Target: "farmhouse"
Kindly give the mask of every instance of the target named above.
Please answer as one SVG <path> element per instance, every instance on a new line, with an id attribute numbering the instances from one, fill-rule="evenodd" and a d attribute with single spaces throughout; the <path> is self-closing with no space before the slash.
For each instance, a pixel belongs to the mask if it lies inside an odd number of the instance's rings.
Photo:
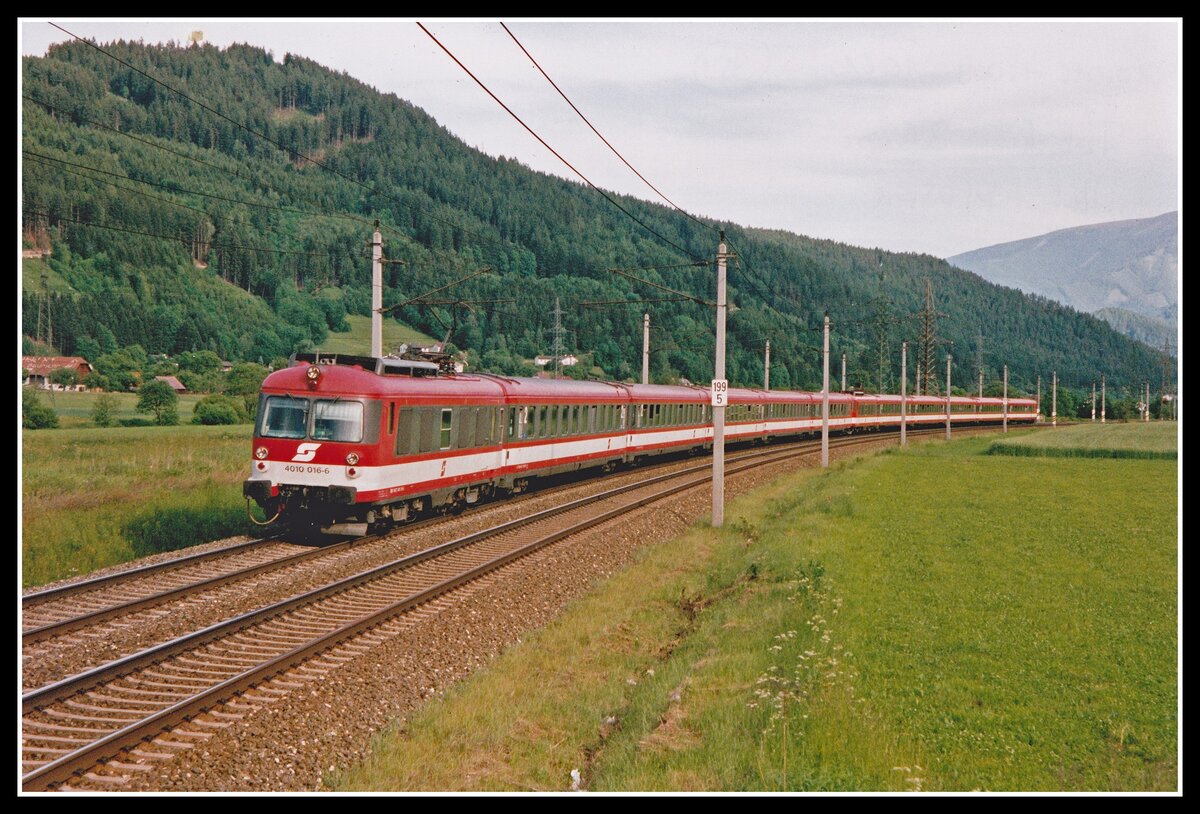
<path id="1" fill-rule="evenodd" d="M 50 381 L 50 376 L 53 371 L 64 368 L 75 371 L 79 383 L 67 389 L 85 390 L 82 380 L 95 369 L 85 358 L 76 356 L 68 357 L 24 356 L 22 360 L 22 368 L 30 372 L 26 385 L 43 389 L 64 389 L 59 385 L 53 385 Z"/>

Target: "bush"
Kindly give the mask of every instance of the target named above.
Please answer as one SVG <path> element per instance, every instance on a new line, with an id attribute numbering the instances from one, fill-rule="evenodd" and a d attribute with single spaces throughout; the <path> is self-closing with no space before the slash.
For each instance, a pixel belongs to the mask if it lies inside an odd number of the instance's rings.
<path id="1" fill-rule="evenodd" d="M 59 423 L 57 414 L 53 408 L 44 404 L 32 389 L 27 388 L 22 390 L 22 424 L 25 429 L 34 429 L 57 428 Z"/>
<path id="2" fill-rule="evenodd" d="M 214 394 L 201 399 L 194 409 L 193 423 L 208 425 L 220 425 L 245 423 L 250 420 L 239 399 L 219 394 Z"/>
<path id="3" fill-rule="evenodd" d="M 168 383 L 158 380 L 153 380 L 143 384 L 139 390 L 139 400 L 136 407 L 137 412 L 153 413 L 155 417 L 155 423 L 162 426 L 178 424 L 178 396 Z"/>
<path id="4" fill-rule="evenodd" d="M 91 414 L 91 418 L 94 424 L 99 427 L 111 427 L 117 425 L 116 416 L 117 402 L 113 396 L 105 394 L 98 397 L 93 406 Z"/>

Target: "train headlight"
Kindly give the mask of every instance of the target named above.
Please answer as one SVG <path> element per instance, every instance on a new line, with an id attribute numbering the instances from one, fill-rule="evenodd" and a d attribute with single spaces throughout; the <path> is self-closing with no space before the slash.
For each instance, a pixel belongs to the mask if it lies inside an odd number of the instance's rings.
<path id="1" fill-rule="evenodd" d="M 265 446 L 261 446 L 256 448 L 254 454 L 256 459 L 263 460 L 267 458 L 268 454 L 268 450 Z"/>
<path id="2" fill-rule="evenodd" d="M 351 466 L 358 464 L 360 457 L 357 453 L 353 452 L 349 452 L 346 457 L 346 463 Z"/>
<path id="3" fill-rule="evenodd" d="M 310 385 L 315 385 L 320 377 L 321 375 L 321 371 L 320 367 L 314 364 L 309 366 L 306 371 L 306 377 Z"/>

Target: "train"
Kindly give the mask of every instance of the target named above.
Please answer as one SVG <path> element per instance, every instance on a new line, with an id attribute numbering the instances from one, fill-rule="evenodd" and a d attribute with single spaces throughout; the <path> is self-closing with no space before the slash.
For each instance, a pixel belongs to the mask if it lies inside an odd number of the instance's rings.
<path id="1" fill-rule="evenodd" d="M 250 477 L 242 484 L 248 511 L 253 500 L 267 517 L 260 524 L 282 523 L 329 535 L 364 535 L 435 511 L 456 511 L 491 497 L 524 493 L 537 478 L 585 469 L 607 471 L 672 453 L 701 453 L 712 448 L 713 430 L 709 388 L 687 385 L 647 385 L 605 381 L 509 377 L 485 373 L 462 374 L 430 360 L 315 353 L 295 355 L 292 364 L 269 375 L 262 384 L 254 434 Z M 729 444 L 796 438 L 821 433 L 821 393 L 730 388 L 724 437 Z M 854 392 L 829 394 L 830 432 L 867 432 L 900 426 L 901 396 Z M 1002 422 L 1005 400 L 998 398 L 951 397 L 951 424 L 968 426 Z M 945 424 L 946 397 L 906 396 L 909 427 Z M 1029 425 L 1037 420 L 1037 404 L 1033 399 L 1008 398 L 1008 422 Z"/>

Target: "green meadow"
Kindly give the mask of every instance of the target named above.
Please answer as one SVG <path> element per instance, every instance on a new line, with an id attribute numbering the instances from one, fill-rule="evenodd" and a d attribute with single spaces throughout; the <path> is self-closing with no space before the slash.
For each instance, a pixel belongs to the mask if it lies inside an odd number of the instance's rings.
<path id="1" fill-rule="evenodd" d="M 1121 423 L 1083 423 L 994 443 L 990 448 L 991 454 L 1040 457 L 1090 457 L 1168 459 L 1177 459 L 1180 427 L 1178 422 L 1151 422 Z"/>
<path id="2" fill-rule="evenodd" d="M 115 401 L 114 418 L 117 422 L 135 426 L 153 424 L 154 414 L 136 412 L 139 397 L 138 393 L 108 392 L 47 391 L 38 389 L 35 394 L 43 403 L 53 408 L 59 417 L 59 426 L 64 429 L 71 428 L 94 427 L 92 415 L 97 400 L 105 396 Z M 181 424 L 191 423 L 195 406 L 206 394 L 187 393 L 179 396 L 178 405 L 179 420 Z"/>
<path id="3" fill-rule="evenodd" d="M 565 790 L 577 771 L 579 787 L 590 790 L 935 791 L 1137 791 L 1177 789 L 1178 741 L 1177 472 L 1173 462 L 1153 460 L 1018 458 L 988 454 L 990 437 L 926 445 L 838 464 L 828 472 L 800 471 L 730 504 L 722 531 L 699 525 L 673 541 L 647 548 L 639 563 L 608 580 L 480 672 L 377 738 L 368 761 L 325 780 L 338 790 Z"/>
<path id="4" fill-rule="evenodd" d="M 22 581 L 25 586 L 38 585 L 150 554 L 250 531 L 240 487 L 249 467 L 252 426 L 226 426 L 134 427 L 22 431 Z"/>

